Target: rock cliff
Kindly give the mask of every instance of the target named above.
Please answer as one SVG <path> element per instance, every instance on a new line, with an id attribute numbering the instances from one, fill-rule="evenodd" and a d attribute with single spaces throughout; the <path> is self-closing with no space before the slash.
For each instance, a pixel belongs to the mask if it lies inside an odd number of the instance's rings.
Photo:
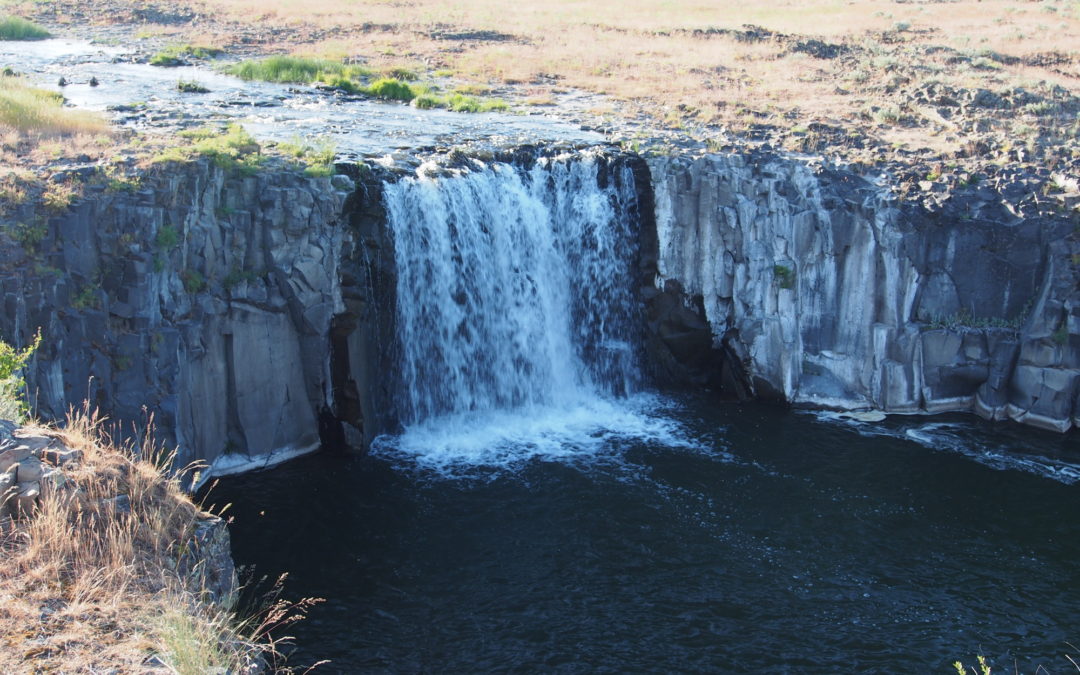
<path id="1" fill-rule="evenodd" d="M 1063 432 L 1080 421 L 1076 400 L 1080 361 L 1077 274 L 1080 252 L 1074 216 L 1022 217 L 1002 189 L 974 186 L 932 208 L 903 201 L 870 178 L 763 153 L 650 159 L 656 213 L 655 288 L 646 290 L 652 352 L 662 381 L 712 386 L 739 396 L 771 397 L 806 405 L 845 409 L 870 408 L 898 412 L 968 410 L 993 419 L 1009 419 Z"/>
<path id="2" fill-rule="evenodd" d="M 68 210 L 40 222 L 37 236 L 19 246 L 0 246 L 4 311 L 0 334 L 10 342 L 25 342 L 39 328 L 45 337 L 27 376 L 32 403 L 45 418 L 62 418 L 68 407 L 86 397 L 127 433 L 143 427 L 151 414 L 162 441 L 179 444 L 181 465 L 196 458 L 217 463 L 219 472 L 315 449 L 320 443 L 318 418 L 331 404 L 330 344 L 327 338 L 333 318 L 344 307 L 338 275 L 347 237 L 339 219 L 352 183 L 347 178 L 310 179 L 284 167 L 247 176 L 203 161 L 154 169 L 136 191 L 112 190 L 102 185 L 86 185 L 85 196 Z M 27 211 L 26 222 L 40 215 Z"/>
<path id="3" fill-rule="evenodd" d="M 810 406 L 904 412 L 964 410 L 1063 431 L 1080 422 L 1076 401 L 1080 369 L 1080 298 L 1077 288 L 1080 253 L 1075 215 L 1024 216 L 1002 187 L 975 186 L 932 207 L 902 200 L 875 180 L 842 170 L 769 154 L 730 153 L 691 158 L 616 158 L 634 169 L 642 218 L 641 290 L 645 304 L 647 352 L 658 383 L 716 389 L 740 398 L 772 398 Z M 335 178 L 309 178 L 282 164 L 249 176 L 203 160 L 153 169 L 136 191 L 86 184 L 83 197 L 67 211 L 42 218 L 31 204 L 16 210 L 10 221 L 35 224 L 2 228 L 9 243 L 0 247 L 1 339 L 25 345 L 39 328 L 44 336 L 26 379 L 38 414 L 61 419 L 69 407 L 89 398 L 126 433 L 138 433 L 152 415 L 161 441 L 179 444 L 181 463 L 204 459 L 218 474 L 272 463 L 326 445 L 364 447 L 376 434 L 396 427 L 392 390 L 396 270 L 381 192 L 392 173 L 350 164 Z"/>

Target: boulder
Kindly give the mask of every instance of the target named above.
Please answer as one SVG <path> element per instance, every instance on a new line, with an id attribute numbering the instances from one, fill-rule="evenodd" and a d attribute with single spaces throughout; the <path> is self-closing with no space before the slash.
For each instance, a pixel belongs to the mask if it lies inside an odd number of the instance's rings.
<path id="1" fill-rule="evenodd" d="M 16 514 L 24 517 L 28 517 L 32 515 L 36 509 L 39 502 L 40 494 L 40 485 L 36 482 L 29 482 L 27 483 L 20 483 L 18 487 L 18 492 L 14 498 L 14 510 Z"/>
<path id="2" fill-rule="evenodd" d="M 45 469 L 40 460 L 34 456 L 29 456 L 20 461 L 16 467 L 16 475 L 17 479 L 20 483 L 33 482 L 39 481 L 43 474 Z"/>

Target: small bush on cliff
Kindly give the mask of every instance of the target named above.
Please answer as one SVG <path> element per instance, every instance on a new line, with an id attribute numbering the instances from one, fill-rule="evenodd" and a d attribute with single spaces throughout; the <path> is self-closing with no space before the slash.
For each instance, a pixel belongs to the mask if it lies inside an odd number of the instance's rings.
<path id="1" fill-rule="evenodd" d="M 38 40 L 50 37 L 50 33 L 42 27 L 32 22 L 17 16 L 9 16 L 0 19 L 0 40 L 10 41 L 29 40 Z"/>
<path id="2" fill-rule="evenodd" d="M 793 289 L 795 285 L 795 273 L 793 269 L 784 265 L 775 265 L 773 269 L 774 277 L 778 286 L 782 289 Z"/>
<path id="3" fill-rule="evenodd" d="M 40 344 L 41 337 L 39 333 L 31 344 L 22 350 L 18 350 L 0 340 L 0 419 L 11 420 L 21 423 L 25 420 L 29 408 L 25 394 L 25 381 L 21 373 L 29 360 Z"/>

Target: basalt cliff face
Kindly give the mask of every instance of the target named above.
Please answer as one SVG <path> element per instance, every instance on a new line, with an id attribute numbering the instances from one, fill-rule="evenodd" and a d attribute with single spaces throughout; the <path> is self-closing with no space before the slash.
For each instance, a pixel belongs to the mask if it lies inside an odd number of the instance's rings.
<path id="1" fill-rule="evenodd" d="M 348 179 L 307 179 L 293 171 L 267 171 L 245 177 L 202 161 L 152 171 L 138 192 L 87 186 L 86 196 L 65 213 L 48 218 L 44 238 L 30 246 L 3 246 L 3 338 L 23 343 L 39 328 L 44 339 L 27 376 L 30 397 L 41 417 L 62 418 L 69 407 L 87 398 L 125 432 L 144 427 L 150 414 L 162 441 L 179 444 L 181 464 L 198 459 L 213 462 L 226 452 L 251 453 L 256 461 L 273 455 L 286 456 L 319 447 L 319 416 L 329 407 L 332 389 L 329 333 L 334 316 L 344 308 L 339 267 L 347 257 L 345 228 L 340 223 L 343 204 L 353 185 Z"/>
<path id="2" fill-rule="evenodd" d="M 1074 217 L 1021 217 L 1007 187 L 972 187 L 933 209 L 900 200 L 887 189 L 854 174 L 769 155 L 730 155 L 650 160 L 656 215 L 655 288 L 646 290 L 652 349 L 662 381 L 711 386 L 739 396 L 774 398 L 812 406 L 904 412 L 973 411 L 989 419 L 1010 419 L 1061 432 L 1080 422 L 1076 399 L 1080 364 L 1077 272 L 1080 253 Z"/>
<path id="3" fill-rule="evenodd" d="M 1080 359 L 1075 222 L 1066 217 L 1019 217 L 999 188 L 975 186 L 935 210 L 905 202 L 859 175 L 774 155 L 717 154 L 694 158 L 612 158 L 633 168 L 642 216 L 641 292 L 650 367 L 658 384 L 712 388 L 740 397 L 774 398 L 811 406 L 907 412 L 965 410 L 1063 431 L 1080 422 L 1076 404 Z M 247 177 L 201 161 L 154 170 L 136 192 L 89 186 L 70 210 L 44 219 L 44 236 L 16 237 L 0 248 L 1 338 L 24 345 L 40 327 L 44 339 L 26 379 L 39 415 L 57 418 L 86 398 L 127 431 L 141 428 L 151 413 L 161 440 L 180 445 L 180 461 L 205 460 L 219 473 L 258 466 L 330 444 L 360 447 L 396 424 L 392 391 L 396 269 L 382 196 L 383 181 L 394 177 L 353 165 L 334 178 L 307 178 L 283 165 Z M 9 220 L 32 223 L 34 207 L 24 206 Z"/>

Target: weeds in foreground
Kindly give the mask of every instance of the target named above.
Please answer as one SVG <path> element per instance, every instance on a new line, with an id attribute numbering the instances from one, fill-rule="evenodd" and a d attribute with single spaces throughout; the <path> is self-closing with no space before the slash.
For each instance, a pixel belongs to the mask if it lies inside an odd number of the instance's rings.
<path id="1" fill-rule="evenodd" d="M 26 19 L 16 16 L 9 16 L 0 19 L 0 40 L 11 41 L 34 40 L 44 39 L 50 37 L 50 33 L 42 27 Z"/>
<path id="2" fill-rule="evenodd" d="M 117 446 L 102 432 L 102 419 L 86 408 L 71 414 L 63 430 L 36 429 L 83 453 L 77 465 L 65 467 L 65 484 L 45 491 L 32 517 L 4 522 L 0 530 L 0 621 L 0 672 L 29 672 L 44 669 L 59 672 L 144 672 L 154 658 L 173 672 L 187 674 L 215 672 L 251 673 L 264 661 L 277 671 L 284 670 L 278 648 L 285 640 L 277 635 L 282 627 L 296 620 L 314 601 L 287 603 L 272 598 L 266 609 L 238 622 L 230 609 L 235 597 L 216 597 L 207 584 L 209 572 L 190 558 L 195 534 L 206 518 L 184 493 L 179 482 L 185 471 L 173 472 L 174 456 L 149 440 L 137 446 Z"/>
<path id="3" fill-rule="evenodd" d="M 986 657 L 982 655 L 976 655 L 976 665 L 967 666 L 962 662 L 958 660 L 952 663 L 952 665 L 958 675 L 992 675 L 992 667 Z M 1064 654 L 1065 659 L 1080 673 L 1080 654 L 1075 655 L 1071 654 Z M 1036 668 L 1035 673 L 1045 673 L 1048 675 L 1049 671 L 1041 665 Z M 1069 648 L 1075 650 L 1080 651 L 1072 643 L 1065 643 Z M 1019 672 L 1018 667 L 1016 672 Z"/>
<path id="4" fill-rule="evenodd" d="M 29 134 L 41 137 L 51 137 L 85 133 L 100 133 L 106 131 L 106 123 L 100 116 L 93 113 L 64 108 L 62 96 L 53 92 L 29 86 L 20 77 L 0 76 L 0 127 L 7 126 L 22 134 Z"/>

